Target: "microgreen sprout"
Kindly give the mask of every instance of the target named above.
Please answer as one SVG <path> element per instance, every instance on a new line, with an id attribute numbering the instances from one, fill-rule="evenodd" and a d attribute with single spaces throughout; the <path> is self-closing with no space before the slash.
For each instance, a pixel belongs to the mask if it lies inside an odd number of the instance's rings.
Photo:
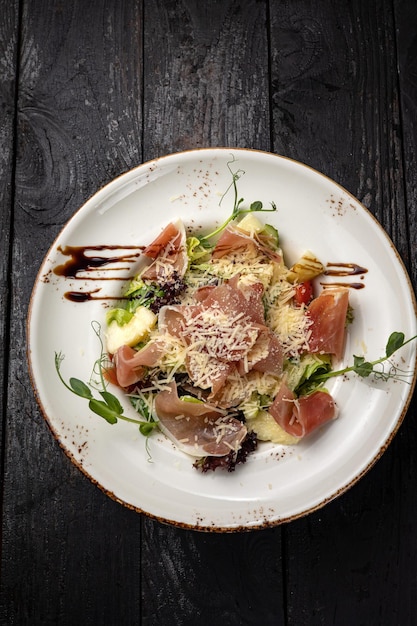
<path id="1" fill-rule="evenodd" d="M 240 208 L 245 199 L 239 198 L 237 184 L 238 180 L 245 174 L 245 170 L 239 169 L 233 172 L 232 165 L 236 160 L 233 154 L 231 160 L 227 162 L 227 166 L 232 176 L 232 181 L 220 200 L 220 205 L 231 188 L 234 190 L 234 205 L 231 215 L 226 219 L 224 223 L 209 234 L 198 238 L 201 246 L 207 248 L 211 247 L 209 240 L 223 231 L 230 222 L 243 215 L 253 212 L 273 212 L 277 210 L 275 203 L 271 201 L 271 208 L 269 209 L 263 208 L 262 202 L 258 200 L 251 203 L 249 209 Z"/>
<path id="2" fill-rule="evenodd" d="M 100 341 L 101 347 L 101 354 L 94 364 L 93 373 L 88 384 L 77 378 L 71 377 L 67 383 L 61 374 L 61 366 L 65 356 L 61 353 L 55 353 L 55 366 L 59 379 L 68 390 L 74 394 L 84 399 L 88 400 L 90 410 L 104 419 L 110 424 L 116 424 L 119 419 L 128 422 L 138 425 L 141 433 L 145 436 L 149 436 L 153 429 L 157 427 L 157 422 L 151 420 L 147 421 L 133 419 L 123 414 L 123 408 L 118 398 L 107 390 L 107 383 L 104 376 L 104 363 L 107 358 L 103 351 L 103 346 L 100 335 L 100 325 L 96 322 L 91 324 Z M 97 391 L 101 397 L 101 399 L 94 397 L 93 389 Z M 98 380 L 93 380 L 93 374 L 98 375 Z"/>
<path id="3" fill-rule="evenodd" d="M 353 355 L 354 361 L 352 365 L 343 369 L 323 373 L 319 371 L 309 379 L 309 383 L 316 383 L 320 384 L 331 378 L 344 375 L 348 373 L 353 372 L 363 378 L 367 378 L 372 374 L 378 379 L 386 381 L 390 379 L 407 382 L 406 377 L 409 376 L 409 372 L 403 372 L 402 374 L 400 369 L 392 364 L 390 357 L 401 348 L 416 339 L 417 335 L 405 340 L 404 333 L 396 331 L 390 335 L 386 345 L 385 355 L 380 358 L 373 361 L 366 361 L 364 357 Z M 389 362 L 389 371 L 385 370 L 383 365 Z"/>

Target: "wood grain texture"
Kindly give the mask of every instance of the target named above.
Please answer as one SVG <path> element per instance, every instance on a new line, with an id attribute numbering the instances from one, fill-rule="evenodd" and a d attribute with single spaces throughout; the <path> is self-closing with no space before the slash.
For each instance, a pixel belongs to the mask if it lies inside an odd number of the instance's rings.
<path id="1" fill-rule="evenodd" d="M 326 6 L 305 2 L 271 3 L 272 77 L 273 93 L 274 149 L 309 164 L 338 181 L 361 200 L 377 218 L 392 238 L 410 272 L 415 264 L 415 252 L 409 246 L 409 231 L 412 217 L 405 205 L 402 133 L 397 85 L 397 66 L 394 18 L 391 4 L 386 2 L 350 2 L 338 1 Z M 398 581 L 403 579 L 410 564 L 407 550 L 415 555 L 415 539 L 402 534 L 403 518 L 413 519 L 416 514 L 414 500 L 411 496 L 415 479 L 415 433 L 410 419 L 415 413 L 415 400 L 409 411 L 409 419 L 385 455 L 364 479 L 349 492 L 322 510 L 287 527 L 285 548 L 288 555 L 288 623 L 350 624 L 353 616 L 355 623 L 413 623 L 417 618 L 410 596 L 405 598 Z M 381 588 L 389 589 L 390 593 L 380 594 Z"/>
<path id="2" fill-rule="evenodd" d="M 18 2 L 6 2 L 2 0 L 0 4 L 0 10 L 2 17 L 0 24 L 0 57 L 2 61 L 0 68 L 0 212 L 0 248 L 2 261 L 0 267 L 0 397 L 5 400 L 1 407 L 1 422 L 3 426 L 3 413 L 6 407 L 6 394 L 7 358 L 9 298 L 10 294 L 9 277 L 11 265 L 10 247 L 11 243 L 11 230 L 13 217 L 14 136 L 15 114 L 16 76 L 18 45 L 19 23 Z M 3 427 L 0 436 L 0 444 L 2 443 L 3 431 Z"/>
<path id="3" fill-rule="evenodd" d="M 399 76 L 398 78 L 401 91 L 401 121 L 403 133 L 403 149 L 404 175 L 407 215 L 408 219 L 403 228 L 404 235 L 408 237 L 410 250 L 409 254 L 410 262 L 409 269 L 415 290 L 417 286 L 417 235 L 415 225 L 417 221 L 417 191 L 415 181 L 415 173 L 417 169 L 417 128 L 416 124 L 417 114 L 417 37 L 416 33 L 417 15 L 417 8 L 414 3 L 399 0 L 395 3 L 395 22 L 396 26 Z"/>
<path id="4" fill-rule="evenodd" d="M 144 147 L 146 159 L 175 151 L 211 146 L 235 146 L 269 150 L 268 44 L 266 26 L 267 3 L 252 0 L 245 2 L 218 0 L 208 3 L 200 3 L 193 0 L 146 2 L 145 9 L 146 28 L 145 39 L 145 74 Z"/>
<path id="5" fill-rule="evenodd" d="M 143 578 L 144 611 L 142 623 L 148 625 L 171 624 L 200 624 L 208 626 L 212 624 L 263 624 L 268 625 L 285 624 L 285 613 L 283 605 L 280 536 L 280 528 L 259 532 L 228 535 L 199 534 L 193 531 L 180 531 L 147 521 L 144 525 Z"/>
<path id="6" fill-rule="evenodd" d="M 402 179 L 401 148 L 394 26 L 394 17 L 390 3 L 378 0 L 365 3 L 340 0 L 329 5 L 310 2 L 271 2 L 271 37 L 273 53 L 272 74 L 272 91 L 274 130 L 274 150 L 306 163 L 336 180 L 369 208 L 396 242 L 404 259 L 408 261 L 408 247 L 403 245 L 405 212 Z"/>
<path id="7" fill-rule="evenodd" d="M 35 403 L 25 363 L 25 321 L 31 288 L 43 256 L 62 226 L 84 200 L 110 179 L 141 161 L 141 83 L 142 16 L 140 3 L 95 2 L 91 5 L 82 3 L 40 2 L 23 4 L 18 105 L 17 165 L 16 169 L 12 288 L 9 399 L 7 417 L 4 495 L 2 587 L 2 623 L 31 624 L 118 623 L 122 609 L 129 624 L 140 623 L 140 588 L 126 584 L 126 570 L 133 581 L 140 579 L 140 530 L 138 516 L 108 499 L 73 467 L 51 435 Z"/>

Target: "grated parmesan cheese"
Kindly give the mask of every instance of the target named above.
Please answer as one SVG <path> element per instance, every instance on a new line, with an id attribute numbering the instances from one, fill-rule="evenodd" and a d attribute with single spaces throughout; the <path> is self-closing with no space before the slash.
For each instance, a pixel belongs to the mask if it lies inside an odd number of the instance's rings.
<path id="1" fill-rule="evenodd" d="M 308 350 L 308 342 L 310 335 L 309 327 L 311 326 L 311 322 L 305 314 L 305 306 L 295 307 L 292 303 L 292 299 L 294 295 L 294 287 L 285 280 L 280 280 L 272 286 L 267 295 L 267 321 L 269 325 L 279 338 L 285 355 L 287 357 L 297 358 L 301 351 Z"/>

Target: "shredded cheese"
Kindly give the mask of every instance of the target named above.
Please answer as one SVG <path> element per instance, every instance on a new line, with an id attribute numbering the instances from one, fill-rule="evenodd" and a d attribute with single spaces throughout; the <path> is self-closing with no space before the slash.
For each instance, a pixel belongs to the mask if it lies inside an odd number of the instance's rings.
<path id="1" fill-rule="evenodd" d="M 230 279 L 237 275 L 247 282 L 261 282 L 266 289 L 271 282 L 277 265 L 273 262 L 265 255 L 254 246 L 244 249 L 240 249 L 229 253 L 220 258 L 214 259 L 210 259 L 207 263 L 203 263 L 197 266 L 199 272 L 206 276 L 213 276 L 225 280 Z"/>
<path id="2" fill-rule="evenodd" d="M 182 335 L 189 343 L 188 353 L 198 351 L 202 351 L 212 358 L 228 361 L 240 360 L 245 353 L 253 346 L 258 336 L 258 331 L 248 317 L 238 314 L 232 316 L 217 307 L 202 309 L 198 315 L 187 318 L 185 327 L 182 331 Z"/>
<path id="3" fill-rule="evenodd" d="M 271 287 L 267 295 L 268 299 L 267 306 L 267 321 L 269 325 L 279 338 L 283 349 L 284 355 L 287 357 L 297 358 L 301 352 L 308 349 L 308 341 L 311 333 L 309 329 L 311 322 L 305 314 L 305 306 L 299 306 L 297 307 L 293 305 L 292 300 L 294 293 L 294 287 L 285 280 L 281 279 Z"/>

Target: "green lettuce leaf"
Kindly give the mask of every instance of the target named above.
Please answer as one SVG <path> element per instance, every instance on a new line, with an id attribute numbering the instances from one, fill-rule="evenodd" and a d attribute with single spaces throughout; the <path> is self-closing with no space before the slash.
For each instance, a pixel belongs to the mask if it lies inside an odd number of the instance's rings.
<path id="1" fill-rule="evenodd" d="M 115 320 L 119 326 L 123 326 L 129 322 L 133 318 L 133 313 L 125 309 L 121 308 L 113 308 L 108 311 L 106 315 L 106 321 L 108 325 Z"/>
<path id="2" fill-rule="evenodd" d="M 299 362 L 290 362 L 286 368 L 287 384 L 297 395 L 306 395 L 313 392 L 316 389 L 321 386 L 322 382 L 311 380 L 315 375 L 327 373 L 331 370 L 331 359 L 330 355 L 307 354 L 302 357 Z"/>

